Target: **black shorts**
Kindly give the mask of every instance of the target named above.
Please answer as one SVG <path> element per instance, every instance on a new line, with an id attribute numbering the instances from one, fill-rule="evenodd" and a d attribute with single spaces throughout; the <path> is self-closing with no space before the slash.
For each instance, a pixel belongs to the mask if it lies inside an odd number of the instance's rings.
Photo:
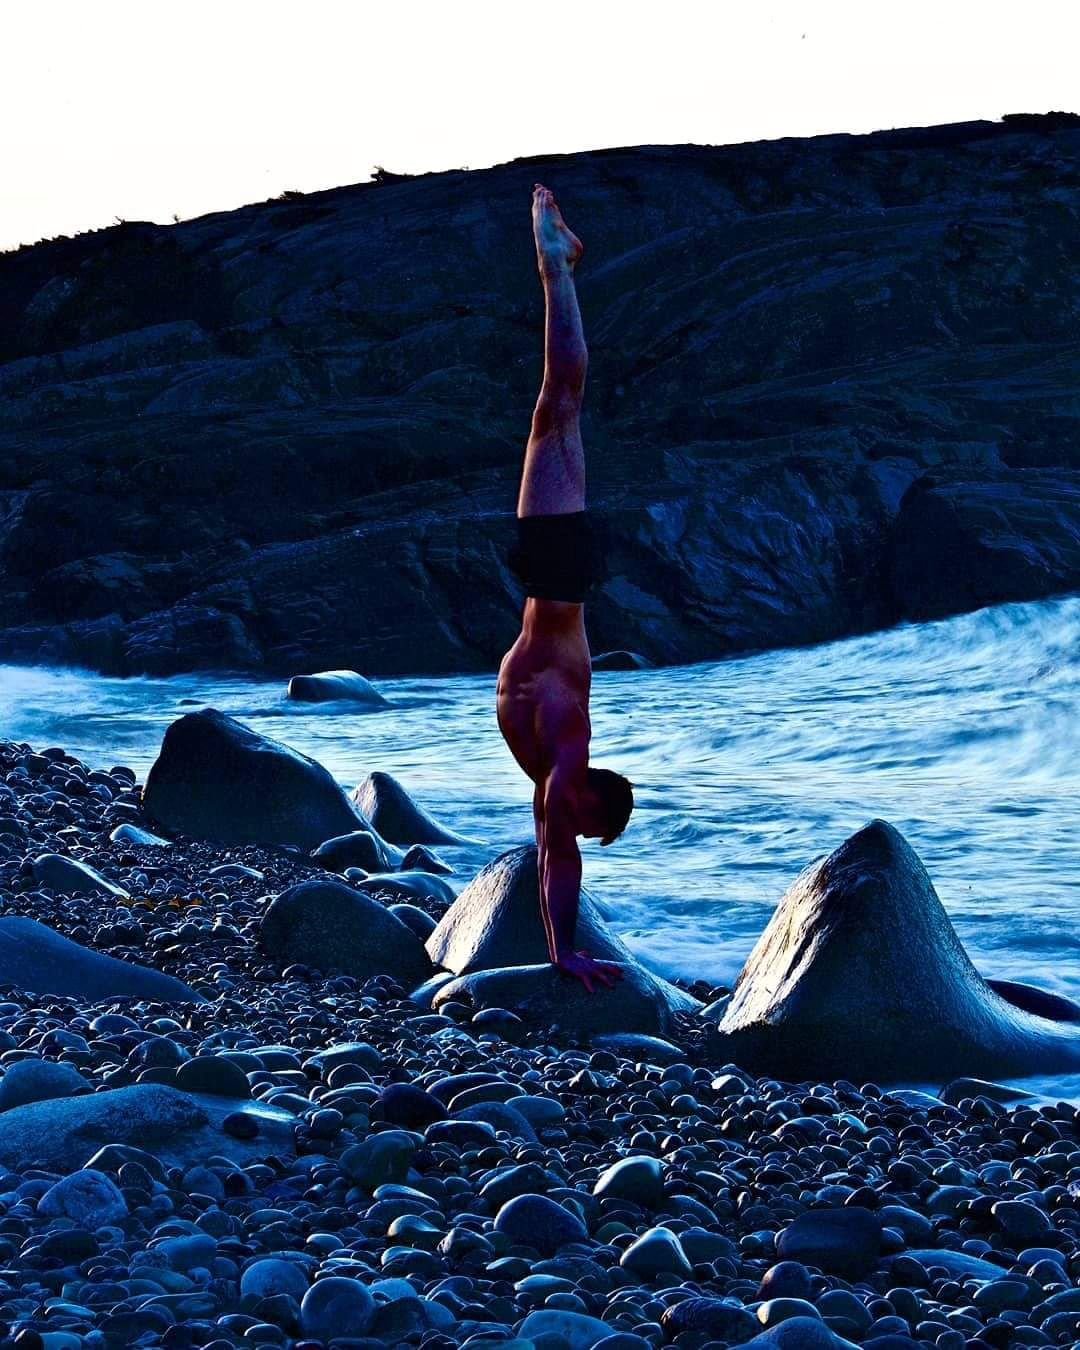
<path id="1" fill-rule="evenodd" d="M 583 604 L 589 589 L 602 579 L 601 557 L 595 532 L 588 510 L 569 513 L 532 515 L 517 518 L 517 538 L 509 553 L 509 565 L 523 585 L 528 596 Z"/>

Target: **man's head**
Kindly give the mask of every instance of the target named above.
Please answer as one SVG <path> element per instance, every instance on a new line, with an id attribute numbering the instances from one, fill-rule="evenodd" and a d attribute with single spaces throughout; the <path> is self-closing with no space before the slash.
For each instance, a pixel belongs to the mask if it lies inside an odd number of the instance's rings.
<path id="1" fill-rule="evenodd" d="M 632 785 L 625 777 L 611 770 L 589 767 L 587 771 L 587 793 L 579 802 L 580 833 L 587 837 L 600 839 L 605 846 L 611 843 L 624 831 L 634 805 Z"/>

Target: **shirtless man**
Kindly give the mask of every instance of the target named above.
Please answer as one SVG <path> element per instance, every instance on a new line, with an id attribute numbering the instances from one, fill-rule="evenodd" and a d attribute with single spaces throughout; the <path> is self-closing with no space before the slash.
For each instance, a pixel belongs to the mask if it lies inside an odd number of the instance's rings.
<path id="1" fill-rule="evenodd" d="M 579 421 L 588 360 L 574 282 L 574 267 L 584 251 L 580 241 L 566 226 L 551 191 L 536 183 L 532 203 L 533 229 L 546 302 L 545 371 L 526 450 L 517 508 L 518 537 L 509 561 L 526 590 L 521 633 L 501 663 L 497 688 L 498 725 L 515 759 L 534 784 L 533 807 L 538 856 L 540 903 L 551 962 L 593 992 L 598 984 L 609 988 L 622 973 L 619 966 L 574 949 L 582 867 L 577 835 L 600 839 L 605 846 L 623 832 L 634 804 L 631 784 L 620 774 L 589 766 L 591 661 L 584 623 L 584 598 L 599 571 L 596 547 L 585 506 L 585 468 Z"/>

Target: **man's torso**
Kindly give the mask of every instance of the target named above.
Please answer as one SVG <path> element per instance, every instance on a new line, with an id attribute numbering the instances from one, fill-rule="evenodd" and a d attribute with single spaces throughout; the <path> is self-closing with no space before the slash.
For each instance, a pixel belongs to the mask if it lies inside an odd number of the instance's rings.
<path id="1" fill-rule="evenodd" d="M 497 686 L 497 713 L 500 730 L 519 767 L 536 783 L 542 783 L 552 767 L 562 738 L 590 734 L 589 707 L 591 665 L 581 606 L 532 598 L 526 601 L 521 634 L 501 662 Z"/>

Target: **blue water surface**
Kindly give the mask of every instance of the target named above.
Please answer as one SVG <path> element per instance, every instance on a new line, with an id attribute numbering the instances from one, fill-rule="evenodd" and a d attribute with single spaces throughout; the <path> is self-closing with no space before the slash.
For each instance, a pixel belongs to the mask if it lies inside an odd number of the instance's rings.
<path id="1" fill-rule="evenodd" d="M 593 760 L 627 774 L 635 785 L 638 807 L 625 836 L 612 848 L 584 845 L 586 881 L 632 948 L 663 973 L 731 981 L 786 887 L 803 867 L 876 815 L 896 824 L 920 854 L 973 960 L 985 975 L 1030 980 L 1080 998 L 1080 837 L 1076 828 L 1080 749 L 1080 597 L 1006 606 L 806 649 L 775 651 L 717 663 L 595 676 Z M 196 704 L 212 705 L 322 761 L 347 789 L 375 769 L 391 772 L 434 814 L 482 844 L 449 852 L 462 881 L 494 854 L 531 836 L 531 790 L 499 738 L 494 711 L 494 675 L 379 681 L 392 706 L 376 711 L 292 705 L 284 699 L 284 683 L 205 675 L 121 680 L 80 671 L 0 666 L 0 734 L 38 746 L 61 745 L 93 766 L 129 765 L 143 778 L 170 722 Z"/>

